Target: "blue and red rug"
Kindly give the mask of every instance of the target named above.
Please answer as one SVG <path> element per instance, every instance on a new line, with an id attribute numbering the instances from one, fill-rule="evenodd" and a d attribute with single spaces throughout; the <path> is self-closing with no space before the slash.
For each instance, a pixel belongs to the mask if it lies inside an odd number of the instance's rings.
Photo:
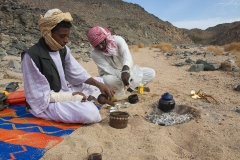
<path id="1" fill-rule="evenodd" d="M 44 154 L 45 152 L 59 143 L 63 140 L 63 136 L 71 134 L 76 129 L 81 127 L 81 124 L 71 124 L 61 123 L 53 121 L 44 120 L 39 118 L 34 117 L 31 113 L 27 112 L 24 106 L 9 106 L 9 107 L 0 112 L 0 160 L 10 159 L 19 160 L 28 160 L 26 159 L 36 160 L 40 159 Z"/>

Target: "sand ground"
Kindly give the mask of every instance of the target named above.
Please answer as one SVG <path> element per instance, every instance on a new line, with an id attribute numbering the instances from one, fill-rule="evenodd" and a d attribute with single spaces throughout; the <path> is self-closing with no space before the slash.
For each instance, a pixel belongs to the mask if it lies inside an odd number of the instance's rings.
<path id="1" fill-rule="evenodd" d="M 82 160 L 87 159 L 87 148 L 91 146 L 101 146 L 103 149 L 103 160 L 161 160 L 190 159 L 233 160 L 240 159 L 240 114 L 234 111 L 240 107 L 240 92 L 233 90 L 234 85 L 239 84 L 240 80 L 239 73 L 226 72 L 218 70 L 214 71 L 188 72 L 189 66 L 177 67 L 173 65 L 177 62 L 184 61 L 176 56 L 168 58 L 156 49 L 149 50 L 148 48 L 143 48 L 136 51 L 132 51 L 132 55 L 135 63 L 142 67 L 150 67 L 156 70 L 156 78 L 148 85 L 152 91 L 139 94 L 139 102 L 135 104 L 131 104 L 129 108 L 120 108 L 120 111 L 127 111 L 130 115 L 127 127 L 123 129 L 115 129 L 109 125 L 109 110 L 105 104 L 100 111 L 103 119 L 101 123 L 83 126 L 64 138 L 62 142 L 48 151 L 42 158 L 44 160 L 70 160 Z M 187 111 L 196 113 L 195 118 L 189 122 L 177 125 L 167 126 L 154 125 L 143 118 L 152 111 L 153 107 L 157 105 L 161 95 L 166 92 L 173 94 L 176 105 L 184 105 Z M 205 94 L 213 96 L 219 103 L 218 105 L 210 99 L 210 103 L 202 99 L 194 99 L 189 95 L 192 89 L 197 91 L 201 89 Z M 97 76 L 97 68 L 93 61 L 88 62 L 80 62 L 89 72 L 93 76 Z M 204 58 L 202 55 L 190 57 L 195 60 L 198 59 L 209 60 L 219 62 L 226 60 L 229 57 L 221 56 L 210 57 Z M 7 80 L 1 79 L 2 83 Z"/>

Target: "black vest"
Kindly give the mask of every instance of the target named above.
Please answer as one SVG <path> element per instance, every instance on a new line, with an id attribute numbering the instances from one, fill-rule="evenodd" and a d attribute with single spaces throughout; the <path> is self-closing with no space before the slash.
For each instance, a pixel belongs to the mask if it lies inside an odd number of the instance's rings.
<path id="1" fill-rule="evenodd" d="M 61 88 L 61 84 L 60 77 L 55 64 L 51 57 L 47 48 L 45 42 L 43 38 L 41 38 L 38 43 L 31 47 L 29 49 L 22 53 L 22 58 L 24 53 L 28 53 L 38 68 L 41 73 L 45 76 L 50 86 L 50 89 L 56 92 L 59 92 Z M 65 72 L 65 61 L 66 51 L 66 47 L 65 47 L 61 50 L 59 50 L 60 55 L 62 63 L 63 69 Z M 29 109 L 30 107 L 28 103 L 26 103 L 27 108 Z"/>
<path id="2" fill-rule="evenodd" d="M 38 68 L 40 72 L 44 75 L 49 83 L 50 87 L 50 89 L 56 91 L 54 92 L 59 92 L 61 88 L 61 84 L 60 77 L 55 64 L 54 63 L 50 55 L 49 56 L 49 51 L 48 51 L 45 43 L 43 38 L 41 38 L 38 43 L 37 43 L 33 46 L 29 48 L 29 49 L 25 52 L 29 54 L 31 58 L 34 62 Z M 65 47 L 61 50 L 59 50 L 62 62 L 63 70 L 65 70 L 65 65 L 64 65 L 66 53 L 66 49 Z"/>

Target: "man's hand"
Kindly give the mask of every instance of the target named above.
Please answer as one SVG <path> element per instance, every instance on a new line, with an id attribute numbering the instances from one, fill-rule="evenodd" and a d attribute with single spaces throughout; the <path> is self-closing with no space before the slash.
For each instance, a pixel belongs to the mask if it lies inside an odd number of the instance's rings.
<path id="1" fill-rule="evenodd" d="M 125 86 L 128 86 L 129 84 L 130 73 L 124 72 L 121 74 L 121 77 L 122 81 Z"/>
<path id="2" fill-rule="evenodd" d="M 81 102 L 86 102 L 86 95 L 84 93 L 80 92 L 73 92 L 72 94 L 73 96 L 76 95 L 80 95 L 84 97 L 82 99 Z"/>
<path id="3" fill-rule="evenodd" d="M 112 98 L 114 95 L 116 91 L 114 91 L 116 90 L 104 84 L 99 82 L 99 83 L 98 87 L 102 94 L 107 96 L 109 100 L 112 100 Z"/>
<path id="4" fill-rule="evenodd" d="M 129 67 L 126 65 L 124 65 L 121 72 L 122 72 L 121 77 L 122 81 L 125 86 L 128 86 L 129 85 L 130 71 Z"/>
<path id="5" fill-rule="evenodd" d="M 112 100 L 112 96 L 113 97 L 115 93 L 115 89 L 112 88 L 108 86 L 103 83 L 99 82 L 93 78 L 92 77 L 88 79 L 84 82 L 87 84 L 93 85 L 97 87 L 101 92 L 103 94 L 107 96 L 109 100 Z"/>

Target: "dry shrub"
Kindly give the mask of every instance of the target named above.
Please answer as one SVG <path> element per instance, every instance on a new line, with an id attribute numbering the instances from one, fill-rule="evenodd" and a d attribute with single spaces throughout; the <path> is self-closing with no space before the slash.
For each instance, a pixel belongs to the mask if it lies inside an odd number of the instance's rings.
<path id="1" fill-rule="evenodd" d="M 207 49 L 208 52 L 211 52 L 219 55 L 223 53 L 223 48 L 218 46 L 209 46 Z"/>
<path id="2" fill-rule="evenodd" d="M 139 43 L 138 46 L 138 48 L 144 48 L 144 44 L 143 43 Z"/>
<path id="3" fill-rule="evenodd" d="M 240 66 L 240 56 L 239 54 L 236 60 L 236 63 L 239 68 Z"/>
<path id="4" fill-rule="evenodd" d="M 234 42 L 229 44 L 224 45 L 224 50 L 228 52 L 237 53 L 235 52 L 240 52 L 240 43 L 238 42 Z"/>
<path id="5" fill-rule="evenodd" d="M 238 67 L 240 67 L 240 52 L 236 52 L 235 54 L 236 56 L 235 62 Z M 231 51 L 231 53 L 232 53 L 232 52 Z"/>
<path id="6" fill-rule="evenodd" d="M 163 42 L 159 43 L 161 44 L 155 44 L 150 47 L 157 48 L 161 49 L 159 50 L 165 52 L 175 53 L 175 49 L 174 51 L 172 44 Z"/>
<path id="7" fill-rule="evenodd" d="M 129 50 L 133 50 L 133 51 L 137 52 L 139 49 L 138 45 L 132 45 L 128 46 L 129 48 Z"/>
<path id="8" fill-rule="evenodd" d="M 228 52 L 232 52 L 231 53 L 236 55 L 237 56 L 236 61 L 235 61 L 238 67 L 240 67 L 240 42 L 232 42 L 232 43 L 224 45 L 224 50 Z"/>

